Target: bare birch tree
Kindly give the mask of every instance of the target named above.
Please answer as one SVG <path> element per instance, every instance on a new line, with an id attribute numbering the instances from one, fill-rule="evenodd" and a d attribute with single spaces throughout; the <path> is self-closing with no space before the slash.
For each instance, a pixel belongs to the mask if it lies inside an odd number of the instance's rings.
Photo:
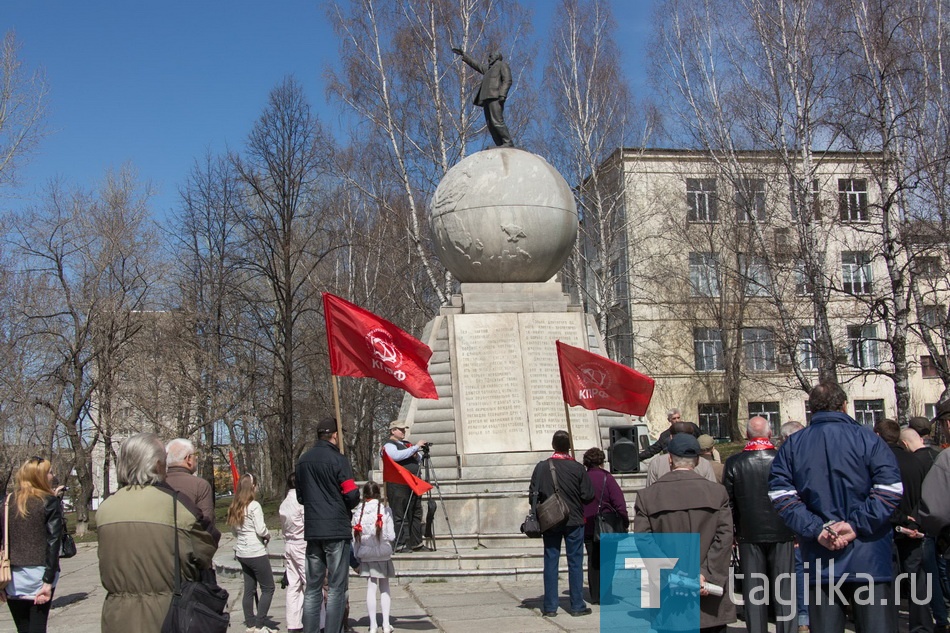
<path id="1" fill-rule="evenodd" d="M 28 73 L 19 57 L 19 44 L 13 31 L 8 31 L 0 42 L 0 187 L 14 183 L 18 166 L 32 151 L 45 134 L 44 120 L 48 91 L 44 75 L 38 71 Z"/>

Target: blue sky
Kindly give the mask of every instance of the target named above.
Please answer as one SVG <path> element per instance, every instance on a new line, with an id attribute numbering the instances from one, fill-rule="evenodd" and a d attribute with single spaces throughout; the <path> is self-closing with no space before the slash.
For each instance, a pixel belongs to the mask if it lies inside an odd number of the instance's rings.
<path id="1" fill-rule="evenodd" d="M 265 103 L 268 92 L 285 76 L 292 73 L 302 85 L 326 125 L 337 125 L 339 111 L 326 101 L 322 70 L 337 57 L 337 43 L 319 0 L 165 0 L 157 2 L 6 0 L 0 19 L 0 33 L 13 29 L 21 46 L 20 58 L 30 69 L 43 68 L 50 90 L 47 122 L 50 133 L 20 173 L 20 187 L 1 193 L 0 206 L 21 209 L 51 178 L 61 178 L 68 183 L 91 187 L 109 170 L 130 162 L 142 178 L 155 186 L 154 213 L 159 218 L 177 204 L 177 191 L 195 160 L 209 149 L 216 154 L 229 146 L 239 148 Z M 635 90 L 642 85 L 651 0 L 612 0 L 625 67 Z M 532 0 L 536 35 L 545 36 L 555 4 L 554 0 Z"/>

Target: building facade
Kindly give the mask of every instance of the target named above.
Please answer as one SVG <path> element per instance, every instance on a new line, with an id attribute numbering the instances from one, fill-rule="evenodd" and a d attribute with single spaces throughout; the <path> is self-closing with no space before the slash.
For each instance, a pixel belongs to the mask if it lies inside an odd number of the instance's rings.
<path id="1" fill-rule="evenodd" d="M 725 159 L 701 152 L 657 149 L 621 149 L 604 162 L 603 169 L 620 175 L 600 180 L 622 188 L 624 252 L 617 254 L 616 266 L 623 270 L 614 307 L 626 312 L 611 346 L 616 358 L 655 378 L 657 386 L 647 417 L 654 434 L 666 427 L 666 411 L 675 407 L 715 438 L 726 439 L 752 415 L 768 417 L 776 431 L 784 421 L 808 421 L 805 387 L 818 381 L 819 353 L 815 330 L 825 324 L 830 335 L 838 379 L 849 395 L 849 413 L 865 425 L 897 414 L 892 353 L 893 315 L 906 305 L 910 332 L 906 347 L 909 388 L 908 415 L 931 415 L 944 386 L 917 332 L 924 326 L 942 334 L 947 317 L 948 286 L 944 251 L 932 238 L 913 245 L 884 231 L 880 157 L 838 152 L 799 157 L 760 152 L 736 152 Z M 917 294 L 893 281 L 895 270 L 918 287 Z M 903 245 L 889 268 L 883 254 L 895 244 Z M 823 299 L 822 320 L 817 315 L 814 285 Z M 586 301 L 597 301 L 589 291 Z"/>

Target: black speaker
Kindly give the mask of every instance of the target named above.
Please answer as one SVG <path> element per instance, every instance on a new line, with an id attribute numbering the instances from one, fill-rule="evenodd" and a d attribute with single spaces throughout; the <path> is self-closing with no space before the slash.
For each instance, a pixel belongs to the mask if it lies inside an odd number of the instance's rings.
<path id="1" fill-rule="evenodd" d="M 635 425 L 615 426 L 609 429 L 609 443 L 608 456 L 611 473 L 636 473 L 640 472 L 639 459 L 639 450 L 637 444 L 637 431 Z"/>

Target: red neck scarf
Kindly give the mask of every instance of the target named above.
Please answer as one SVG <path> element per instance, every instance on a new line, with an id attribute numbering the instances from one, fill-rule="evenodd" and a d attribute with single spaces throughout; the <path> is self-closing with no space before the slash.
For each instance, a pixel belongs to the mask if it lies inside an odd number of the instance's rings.
<path id="1" fill-rule="evenodd" d="M 551 459 L 560 459 L 573 460 L 573 458 L 570 454 L 566 453 L 562 453 L 556 452 L 552 454 Z"/>
<path id="2" fill-rule="evenodd" d="M 761 438 L 757 438 L 749 441 L 746 445 L 743 450 L 746 451 L 771 450 L 776 449 L 769 439 Z"/>

